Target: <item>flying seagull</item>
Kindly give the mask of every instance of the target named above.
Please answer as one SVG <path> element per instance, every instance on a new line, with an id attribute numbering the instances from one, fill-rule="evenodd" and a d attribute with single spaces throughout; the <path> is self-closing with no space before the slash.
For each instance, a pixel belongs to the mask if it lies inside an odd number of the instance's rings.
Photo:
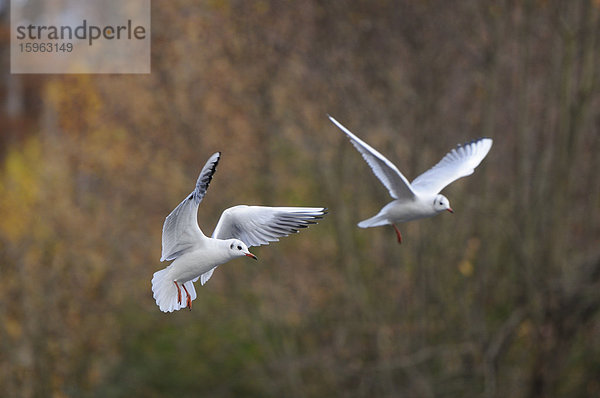
<path id="1" fill-rule="evenodd" d="M 315 223 L 325 215 L 327 208 L 303 207 L 273 207 L 240 205 L 229 208 L 223 212 L 211 237 L 206 237 L 198 225 L 197 218 L 198 207 L 206 192 L 222 153 L 218 152 L 210 157 L 200 173 L 195 188 L 165 219 L 162 234 L 162 255 L 160 261 L 174 261 L 167 267 L 154 273 L 152 280 L 153 297 L 162 312 L 171 312 L 187 307 L 191 310 L 192 302 L 197 296 L 193 283 L 200 279 L 202 286 L 210 279 L 216 267 L 238 257 L 246 256 L 256 260 L 256 256 L 249 252 L 248 247 L 266 245 L 270 243 Z"/>
<path id="2" fill-rule="evenodd" d="M 433 216 L 444 211 L 453 212 L 448 199 L 443 195 L 439 193 L 443 188 L 459 178 L 471 175 L 488 153 L 492 145 L 492 138 L 479 138 L 463 145 L 459 145 L 444 156 L 436 165 L 419 176 L 410 183 L 394 164 L 373 148 L 356 136 L 331 116 L 328 118 L 347 135 L 354 146 L 361 154 L 376 176 L 388 190 L 390 195 L 394 200 L 382 208 L 377 215 L 358 223 L 358 227 L 365 228 L 387 225 L 392 225 L 396 231 L 398 242 L 402 243 L 402 236 L 396 224 L 400 223 Z"/>

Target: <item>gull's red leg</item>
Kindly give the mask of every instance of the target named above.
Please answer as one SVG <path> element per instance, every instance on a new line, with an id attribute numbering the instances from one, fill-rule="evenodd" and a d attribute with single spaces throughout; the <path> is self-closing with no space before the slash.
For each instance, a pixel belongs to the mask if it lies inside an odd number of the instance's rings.
<path id="1" fill-rule="evenodd" d="M 402 242 L 402 238 L 401 234 L 399 230 L 395 224 L 392 224 L 394 228 L 397 235 L 398 243 L 401 244 Z"/>
<path id="2" fill-rule="evenodd" d="M 174 283 L 177 289 L 178 293 L 178 304 L 181 304 L 181 291 L 176 281 L 174 281 Z"/>
<path id="3" fill-rule="evenodd" d="M 187 306 L 189 309 L 190 311 L 192 308 L 192 302 L 191 297 L 185 286 L 185 284 L 182 284 L 182 286 L 186 293 L 187 297 L 186 302 Z"/>

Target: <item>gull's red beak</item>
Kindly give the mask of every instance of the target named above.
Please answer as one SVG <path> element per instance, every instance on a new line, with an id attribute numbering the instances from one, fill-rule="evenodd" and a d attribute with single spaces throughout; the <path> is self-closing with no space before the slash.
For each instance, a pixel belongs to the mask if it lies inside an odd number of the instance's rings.
<path id="1" fill-rule="evenodd" d="M 453 208 L 448 208 L 447 211 L 451 213 L 453 213 L 455 212 L 451 209 Z"/>
<path id="2" fill-rule="evenodd" d="M 257 260 L 257 257 L 253 254 L 249 252 L 244 254 L 246 255 L 245 256 L 252 258 L 255 260 Z"/>

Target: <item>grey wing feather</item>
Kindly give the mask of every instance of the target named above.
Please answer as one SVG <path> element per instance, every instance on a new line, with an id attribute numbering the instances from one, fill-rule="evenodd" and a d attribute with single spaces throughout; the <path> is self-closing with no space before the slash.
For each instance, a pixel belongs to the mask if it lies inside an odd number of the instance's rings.
<path id="1" fill-rule="evenodd" d="M 204 285 L 212 276 L 214 272 L 218 266 L 217 266 L 202 274 L 201 275 L 200 277 L 201 281 L 201 285 Z M 198 280 L 198 278 L 197 277 L 194 281 L 194 282 Z"/>
<path id="2" fill-rule="evenodd" d="M 299 228 L 305 228 L 312 224 L 314 224 L 326 214 L 326 208 L 303 207 L 273 207 L 240 205 L 224 210 L 213 233 L 213 238 L 222 239 L 236 238 L 244 242 L 249 247 L 269 244 L 293 233 L 297 233 Z"/>
<path id="3" fill-rule="evenodd" d="M 194 246 L 204 235 L 200 229 L 197 222 L 197 213 L 198 207 L 206 192 L 220 158 L 220 152 L 217 152 L 209 158 L 199 175 L 194 191 L 187 196 L 166 218 L 163 226 L 162 239 L 162 252 L 161 261 L 168 261 L 173 260 Z"/>
<path id="4" fill-rule="evenodd" d="M 413 190 L 419 194 L 425 194 L 429 195 L 438 193 L 445 187 L 457 179 L 470 175 L 486 156 L 491 148 L 493 141 L 489 138 L 481 138 L 457 147 L 444 156 L 436 165 L 419 176 L 411 183 Z"/>
<path id="5" fill-rule="evenodd" d="M 391 197 L 395 199 L 411 199 L 415 197 L 414 193 L 409 182 L 396 166 L 380 153 L 359 138 L 342 125 L 330 115 L 329 119 L 349 137 L 351 142 L 354 146 L 361 154 L 364 159 L 371 168 L 375 175 L 388 190 Z"/>

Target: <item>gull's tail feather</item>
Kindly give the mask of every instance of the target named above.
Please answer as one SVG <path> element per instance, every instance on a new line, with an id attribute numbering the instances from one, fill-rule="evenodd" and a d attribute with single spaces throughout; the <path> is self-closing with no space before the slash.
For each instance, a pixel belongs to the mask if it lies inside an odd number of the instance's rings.
<path id="1" fill-rule="evenodd" d="M 381 226 L 390 224 L 389 220 L 384 215 L 378 214 L 368 219 L 362 221 L 358 223 L 358 227 L 363 228 L 367 228 Z"/>
<path id="2" fill-rule="evenodd" d="M 169 267 L 165 268 L 165 269 L 155 272 L 152 279 L 152 286 L 153 296 L 161 311 L 166 312 L 171 312 L 187 307 L 187 298 L 186 289 L 189 294 L 192 301 L 196 299 L 197 296 L 192 280 L 179 285 L 181 296 L 181 303 L 178 299 L 178 291 L 177 287 L 172 279 L 168 278 L 168 273 Z"/>

